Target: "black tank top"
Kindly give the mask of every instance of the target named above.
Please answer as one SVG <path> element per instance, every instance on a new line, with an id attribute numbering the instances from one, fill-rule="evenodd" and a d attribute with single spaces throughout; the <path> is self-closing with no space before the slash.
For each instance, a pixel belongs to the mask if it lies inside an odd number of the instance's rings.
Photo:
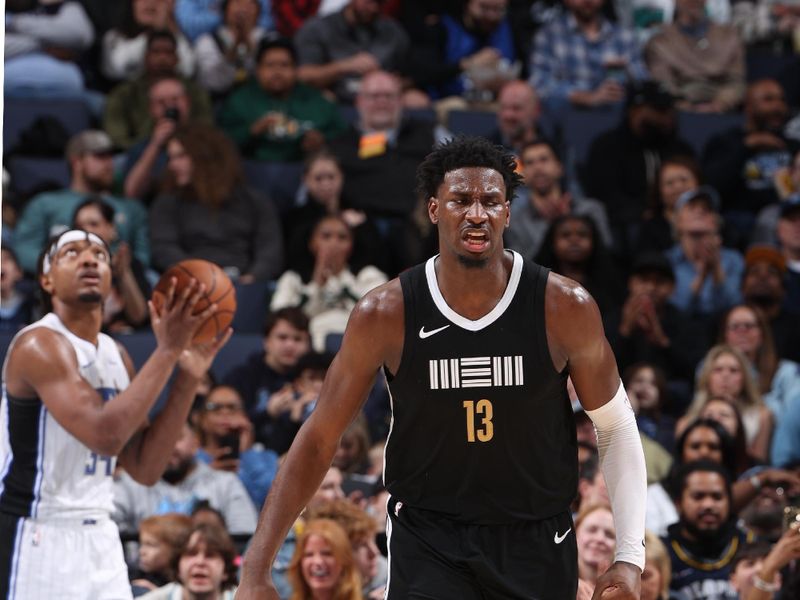
<path id="1" fill-rule="evenodd" d="M 545 288 L 549 271 L 514 254 L 514 263 L 505 293 L 493 310 L 479 320 L 469 320 L 451 310 L 439 291 L 432 259 L 401 274 L 400 279 L 404 299 L 405 337 L 401 361 L 394 378 L 387 373 L 392 409 L 392 423 L 386 447 L 384 481 L 391 495 L 409 506 L 440 512 L 451 519 L 488 524 L 547 518 L 567 510 L 577 491 L 577 450 L 575 426 L 566 388 L 566 372 L 559 374 L 553 366 L 546 339 L 544 310 Z"/>

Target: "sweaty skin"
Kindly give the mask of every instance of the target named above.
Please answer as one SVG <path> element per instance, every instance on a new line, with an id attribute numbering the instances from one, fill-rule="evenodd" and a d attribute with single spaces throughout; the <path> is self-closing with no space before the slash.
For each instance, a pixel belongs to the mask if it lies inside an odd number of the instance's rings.
<path id="1" fill-rule="evenodd" d="M 299 433 L 272 487 L 245 560 L 242 580 L 236 596 L 238 600 L 278 599 L 269 575 L 271 563 L 288 530 L 321 482 L 338 446 L 340 436 L 361 407 L 372 384 L 375 372 L 384 365 L 392 374 L 398 371 L 404 342 L 404 312 L 401 285 L 397 278 L 368 293 L 353 309 L 341 347 L 328 372 L 315 410 Z M 466 167 L 447 172 L 435 196 L 428 200 L 428 217 L 438 226 L 440 255 L 435 265 L 439 286 L 446 302 L 455 312 L 469 319 L 478 319 L 493 309 L 504 293 L 513 263 L 512 255 L 503 249 L 503 232 L 509 223 L 510 205 L 502 175 L 491 168 Z M 599 310 L 590 295 L 575 282 L 551 273 L 545 290 L 545 315 L 548 344 L 555 368 L 560 372 L 567 366 L 583 406 L 589 411 L 605 405 L 616 393 L 620 380 L 614 357 L 603 331 Z M 637 566 L 617 561 L 598 581 L 594 598 L 632 600 L 639 598 L 640 572 Z M 290 477 L 285 474 L 303 472 L 304 477 Z"/>

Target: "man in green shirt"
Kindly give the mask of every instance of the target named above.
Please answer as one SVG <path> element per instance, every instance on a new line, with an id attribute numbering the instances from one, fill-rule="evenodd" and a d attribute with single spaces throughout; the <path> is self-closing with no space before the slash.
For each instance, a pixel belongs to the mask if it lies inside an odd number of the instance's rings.
<path id="1" fill-rule="evenodd" d="M 335 104 L 325 99 L 319 91 L 297 82 L 297 67 L 295 50 L 290 40 L 276 37 L 267 37 L 261 42 L 256 56 L 257 64 L 255 78 L 245 84 L 230 96 L 221 114 L 221 125 L 246 157 L 269 161 L 299 161 L 306 154 L 322 147 L 323 143 L 345 130 L 345 124 Z"/>

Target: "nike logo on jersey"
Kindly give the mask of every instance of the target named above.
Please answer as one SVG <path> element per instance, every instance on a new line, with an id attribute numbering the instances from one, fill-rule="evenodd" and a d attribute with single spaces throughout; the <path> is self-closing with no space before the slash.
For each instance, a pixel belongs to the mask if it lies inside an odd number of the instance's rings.
<path id="1" fill-rule="evenodd" d="M 425 331 L 424 326 L 419 329 L 419 335 L 420 339 L 425 339 L 434 335 L 446 329 L 451 325 L 448 324 L 442 327 L 429 331 Z"/>
<path id="2" fill-rule="evenodd" d="M 563 542 L 566 537 L 571 530 L 571 528 L 569 528 L 563 535 L 559 536 L 558 532 L 555 532 L 554 536 L 554 540 L 555 544 L 559 544 Z"/>

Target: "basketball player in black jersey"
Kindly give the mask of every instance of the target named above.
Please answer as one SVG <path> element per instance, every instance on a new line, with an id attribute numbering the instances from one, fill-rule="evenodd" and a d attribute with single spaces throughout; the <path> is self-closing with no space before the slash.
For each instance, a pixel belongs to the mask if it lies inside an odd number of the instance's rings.
<path id="1" fill-rule="evenodd" d="M 577 585 L 576 545 L 569 508 L 577 488 L 577 445 L 565 380 L 569 374 L 588 415 L 593 419 L 617 531 L 617 560 L 598 581 L 593 598 L 638 600 L 644 555 L 645 468 L 637 430 L 595 302 L 582 287 L 503 248 L 503 232 L 510 219 L 509 202 L 518 183 L 513 156 L 479 138 L 459 138 L 433 151 L 418 168 L 419 188 L 428 202 L 428 216 L 438 227 L 440 254 L 369 293 L 353 310 L 340 351 L 327 376 L 315 411 L 299 433 L 273 485 L 244 564 L 238 600 L 278 599 L 269 578 L 270 565 L 290 526 L 317 487 L 333 457 L 341 434 L 360 409 L 377 369 L 383 368 L 391 391 L 393 418 L 386 449 L 384 479 L 391 496 L 388 506 L 389 600 L 421 599 L 444 600 L 512 599 L 573 600 Z"/>

